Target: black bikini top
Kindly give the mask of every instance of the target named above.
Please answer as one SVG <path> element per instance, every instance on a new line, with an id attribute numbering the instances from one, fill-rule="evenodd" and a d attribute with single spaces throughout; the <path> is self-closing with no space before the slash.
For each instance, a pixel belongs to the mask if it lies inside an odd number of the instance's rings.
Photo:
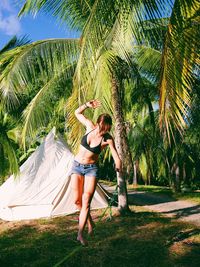
<path id="1" fill-rule="evenodd" d="M 87 138 L 88 134 L 94 130 L 96 129 L 93 129 L 93 130 L 89 132 L 83 136 L 81 141 L 81 145 L 87 149 L 88 150 L 94 153 L 95 154 L 100 154 L 101 152 L 101 145 L 103 138 L 106 142 L 107 139 L 111 139 L 111 136 L 107 133 L 104 135 L 103 136 L 99 144 L 100 145 L 98 145 L 94 147 L 90 147 L 88 143 L 87 142 Z"/>

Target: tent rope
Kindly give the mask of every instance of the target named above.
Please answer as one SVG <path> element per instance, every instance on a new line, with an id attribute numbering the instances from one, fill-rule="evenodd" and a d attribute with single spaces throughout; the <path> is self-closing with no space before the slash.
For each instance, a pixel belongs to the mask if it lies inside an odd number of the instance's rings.
<path id="1" fill-rule="evenodd" d="M 97 224 L 101 222 L 108 209 L 109 209 L 109 219 L 111 220 L 113 216 L 112 215 L 112 206 L 116 203 L 118 203 L 116 199 L 118 195 L 118 189 L 119 185 L 117 185 L 113 193 L 112 192 L 112 197 L 110 197 L 108 204 L 108 205 L 100 216 L 97 222 Z"/>

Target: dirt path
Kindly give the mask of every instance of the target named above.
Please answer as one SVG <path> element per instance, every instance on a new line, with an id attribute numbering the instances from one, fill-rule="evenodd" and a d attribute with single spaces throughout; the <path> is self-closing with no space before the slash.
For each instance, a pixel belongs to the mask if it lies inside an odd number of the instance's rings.
<path id="1" fill-rule="evenodd" d="M 166 216 L 183 221 L 192 223 L 198 226 L 200 226 L 200 205 L 186 200 L 177 200 L 171 197 L 164 195 L 155 195 L 155 194 L 143 191 L 129 191 L 128 194 L 128 199 L 130 204 L 133 205 L 142 206 L 147 209 L 154 212 L 159 212 Z M 106 187 L 106 188 L 109 192 L 113 192 L 114 187 Z"/>

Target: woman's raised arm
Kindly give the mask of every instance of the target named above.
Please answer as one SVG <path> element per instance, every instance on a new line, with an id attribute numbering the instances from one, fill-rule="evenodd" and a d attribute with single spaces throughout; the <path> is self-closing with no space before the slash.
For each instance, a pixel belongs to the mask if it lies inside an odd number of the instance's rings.
<path id="1" fill-rule="evenodd" d="M 75 111 L 75 115 L 80 122 L 84 125 L 89 128 L 93 128 L 94 126 L 93 122 L 85 117 L 83 114 L 84 111 L 88 108 L 94 108 L 92 109 L 99 107 L 101 104 L 99 100 L 92 100 L 90 101 L 89 101 L 82 105 L 78 108 Z"/>

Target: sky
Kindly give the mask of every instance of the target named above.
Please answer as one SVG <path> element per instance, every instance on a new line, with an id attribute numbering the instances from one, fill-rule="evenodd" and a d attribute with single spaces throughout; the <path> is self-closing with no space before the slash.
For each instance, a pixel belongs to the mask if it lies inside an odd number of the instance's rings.
<path id="1" fill-rule="evenodd" d="M 0 0 L 0 49 L 15 35 L 21 37 L 27 35 L 29 40 L 33 41 L 46 39 L 53 38 L 74 38 L 79 37 L 80 34 L 66 26 L 60 26 L 56 20 L 56 19 L 49 15 L 39 13 L 34 19 L 32 15 L 27 15 L 19 19 L 17 15 L 20 9 L 17 4 L 17 0 Z"/>

